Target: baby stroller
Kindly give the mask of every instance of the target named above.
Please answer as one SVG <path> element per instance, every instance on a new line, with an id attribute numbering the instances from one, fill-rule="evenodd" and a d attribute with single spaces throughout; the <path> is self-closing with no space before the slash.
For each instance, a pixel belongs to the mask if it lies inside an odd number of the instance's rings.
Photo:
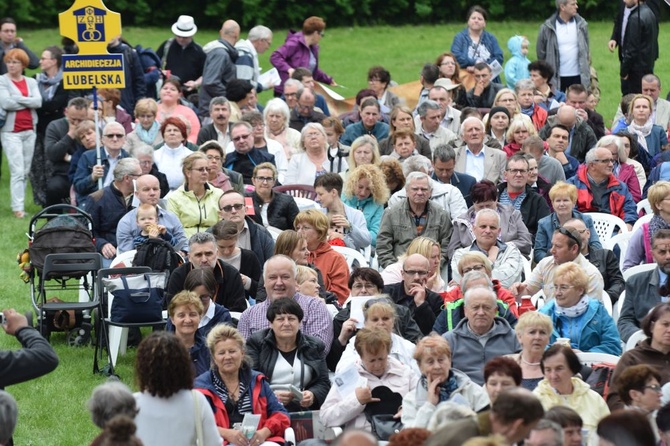
<path id="1" fill-rule="evenodd" d="M 30 221 L 29 234 L 29 247 L 30 263 L 29 280 L 32 303 L 37 315 L 38 329 L 47 340 L 53 331 L 65 331 L 68 345 L 79 346 L 90 343 L 92 326 L 91 319 L 91 312 L 97 305 L 97 296 L 94 289 L 97 273 L 103 264 L 100 254 L 96 252 L 92 230 L 92 218 L 85 212 L 71 205 L 59 204 L 44 209 L 33 216 Z"/>

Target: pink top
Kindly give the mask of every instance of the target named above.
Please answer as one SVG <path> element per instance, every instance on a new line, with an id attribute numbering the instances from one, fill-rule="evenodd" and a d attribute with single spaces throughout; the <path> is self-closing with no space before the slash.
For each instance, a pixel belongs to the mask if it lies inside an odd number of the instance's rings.
<path id="1" fill-rule="evenodd" d="M 157 120 L 160 124 L 169 117 L 174 116 L 182 116 L 190 123 L 190 131 L 188 135 L 188 141 L 194 144 L 197 144 L 197 137 L 201 127 L 199 119 L 193 110 L 186 106 L 178 104 L 172 113 L 166 113 L 164 104 L 159 103 L 158 106 Z"/>

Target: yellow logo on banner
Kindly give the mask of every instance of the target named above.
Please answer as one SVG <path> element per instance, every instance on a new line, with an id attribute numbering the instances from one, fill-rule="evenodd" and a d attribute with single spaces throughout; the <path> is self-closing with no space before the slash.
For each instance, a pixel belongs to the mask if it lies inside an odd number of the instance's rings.
<path id="1" fill-rule="evenodd" d="M 63 84 L 65 89 L 89 89 L 93 87 L 114 88 L 125 88 L 125 80 L 122 54 L 109 54 L 107 50 L 107 44 L 121 34 L 121 14 L 108 10 L 101 0 L 75 0 L 74 4 L 66 11 L 59 14 L 59 26 L 61 35 L 71 39 L 76 43 L 79 49 L 79 53 L 75 55 L 63 55 Z"/>

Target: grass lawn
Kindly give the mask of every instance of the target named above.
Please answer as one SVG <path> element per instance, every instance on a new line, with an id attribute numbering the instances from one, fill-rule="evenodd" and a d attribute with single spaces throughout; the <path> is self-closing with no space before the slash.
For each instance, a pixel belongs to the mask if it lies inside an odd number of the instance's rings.
<path id="1" fill-rule="evenodd" d="M 7 388 L 19 401 L 20 413 L 15 443 L 21 445 L 39 445 L 52 444 L 61 446 L 88 445 L 97 432 L 90 421 L 85 405 L 93 387 L 105 381 L 105 377 L 92 375 L 93 349 L 68 347 L 62 334 L 53 334 L 52 341 L 62 362 L 56 371 L 40 379 Z M 464 27 L 460 25 L 351 28 L 329 29 L 321 45 L 321 68 L 346 87 L 338 90 L 345 97 L 354 96 L 358 90 L 366 86 L 367 70 L 371 65 L 382 65 L 391 71 L 394 80 L 400 83 L 416 80 L 424 63 L 433 62 L 438 54 L 449 49 L 453 36 Z M 0 180 L 0 254 L 0 281 L 3 287 L 1 308 L 13 307 L 22 311 L 30 310 L 29 287 L 18 278 L 19 272 L 15 259 L 17 252 L 27 247 L 28 220 L 17 221 L 11 214 L 9 202 L 9 175 L 5 159 Z M 593 63 L 598 71 L 603 98 L 598 109 L 608 122 L 613 116 L 619 99 L 618 61 L 615 54 L 610 54 L 606 47 L 611 31 L 611 23 L 590 23 L 591 48 Z M 490 23 L 488 30 L 495 33 L 508 58 L 507 39 L 516 33 L 530 36 L 532 61 L 539 23 Z M 132 43 L 155 48 L 170 35 L 169 29 L 126 28 L 123 35 Z M 18 30 L 29 47 L 39 54 L 42 49 L 59 41 L 58 30 Z M 120 358 L 117 370 L 124 382 L 132 386 L 134 351 Z M 271 66 L 268 61 L 271 51 L 283 43 L 287 31 L 276 31 L 271 50 L 261 56 L 261 65 L 265 70 Z M 657 65 L 657 75 L 670 82 L 670 64 L 662 62 L 664 49 Z M 198 43 L 203 44 L 217 37 L 217 30 L 201 30 L 196 36 Z M 15 349 L 19 345 L 13 338 L 0 334 L 0 349 Z M 30 216 L 38 211 L 28 189 L 26 213 Z M 261 94 L 263 103 L 270 98 L 271 93 Z M 665 41 L 663 31 L 659 41 Z"/>

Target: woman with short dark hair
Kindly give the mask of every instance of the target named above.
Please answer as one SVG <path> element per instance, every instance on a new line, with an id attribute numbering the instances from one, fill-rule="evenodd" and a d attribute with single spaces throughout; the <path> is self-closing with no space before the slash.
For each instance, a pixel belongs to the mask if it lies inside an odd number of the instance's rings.
<path id="1" fill-rule="evenodd" d="M 465 69 L 469 73 L 474 73 L 474 65 L 479 62 L 483 62 L 491 65 L 497 62 L 498 66 L 502 67 L 503 61 L 503 52 L 498 43 L 496 37 L 492 34 L 485 30 L 487 18 L 487 13 L 485 9 L 478 5 L 471 6 L 467 13 L 467 26 L 455 36 L 451 46 L 451 51 L 455 56 L 462 70 Z M 492 82 L 500 82 L 500 77 L 495 77 Z"/>
<path id="2" fill-rule="evenodd" d="M 582 365 L 576 354 L 571 348 L 561 344 L 554 344 L 546 350 L 542 357 L 541 368 L 545 378 L 540 382 L 533 392 L 541 402 L 546 411 L 557 405 L 564 405 L 572 408 L 581 416 L 586 429 L 593 434 L 599 421 L 610 412 L 601 395 L 594 391 L 581 379 L 574 376 L 581 371 Z"/>
<path id="3" fill-rule="evenodd" d="M 137 429 L 137 435 L 145 445 L 173 444 L 178 445 L 196 444 L 197 434 L 196 422 L 201 424 L 202 434 L 204 446 L 221 446 L 221 438 L 216 429 L 212 412 L 206 399 L 201 393 L 192 391 L 194 375 L 189 354 L 185 346 L 174 334 L 163 331 L 156 331 L 147 336 L 138 346 L 135 367 L 135 376 L 139 390 L 135 395 L 139 412 L 135 418 Z"/>
<path id="4" fill-rule="evenodd" d="M 302 333 L 300 327 L 304 315 L 301 307 L 293 298 L 282 298 L 272 302 L 268 308 L 267 317 L 271 327 L 257 332 L 247 339 L 247 349 L 253 364 L 253 368 L 266 376 L 278 399 L 289 412 L 309 410 L 318 410 L 323 402 L 330 388 L 328 372 L 323 356 L 325 349 L 322 340 Z M 291 392 L 291 388 L 298 388 L 301 392 L 300 396 Z"/>

